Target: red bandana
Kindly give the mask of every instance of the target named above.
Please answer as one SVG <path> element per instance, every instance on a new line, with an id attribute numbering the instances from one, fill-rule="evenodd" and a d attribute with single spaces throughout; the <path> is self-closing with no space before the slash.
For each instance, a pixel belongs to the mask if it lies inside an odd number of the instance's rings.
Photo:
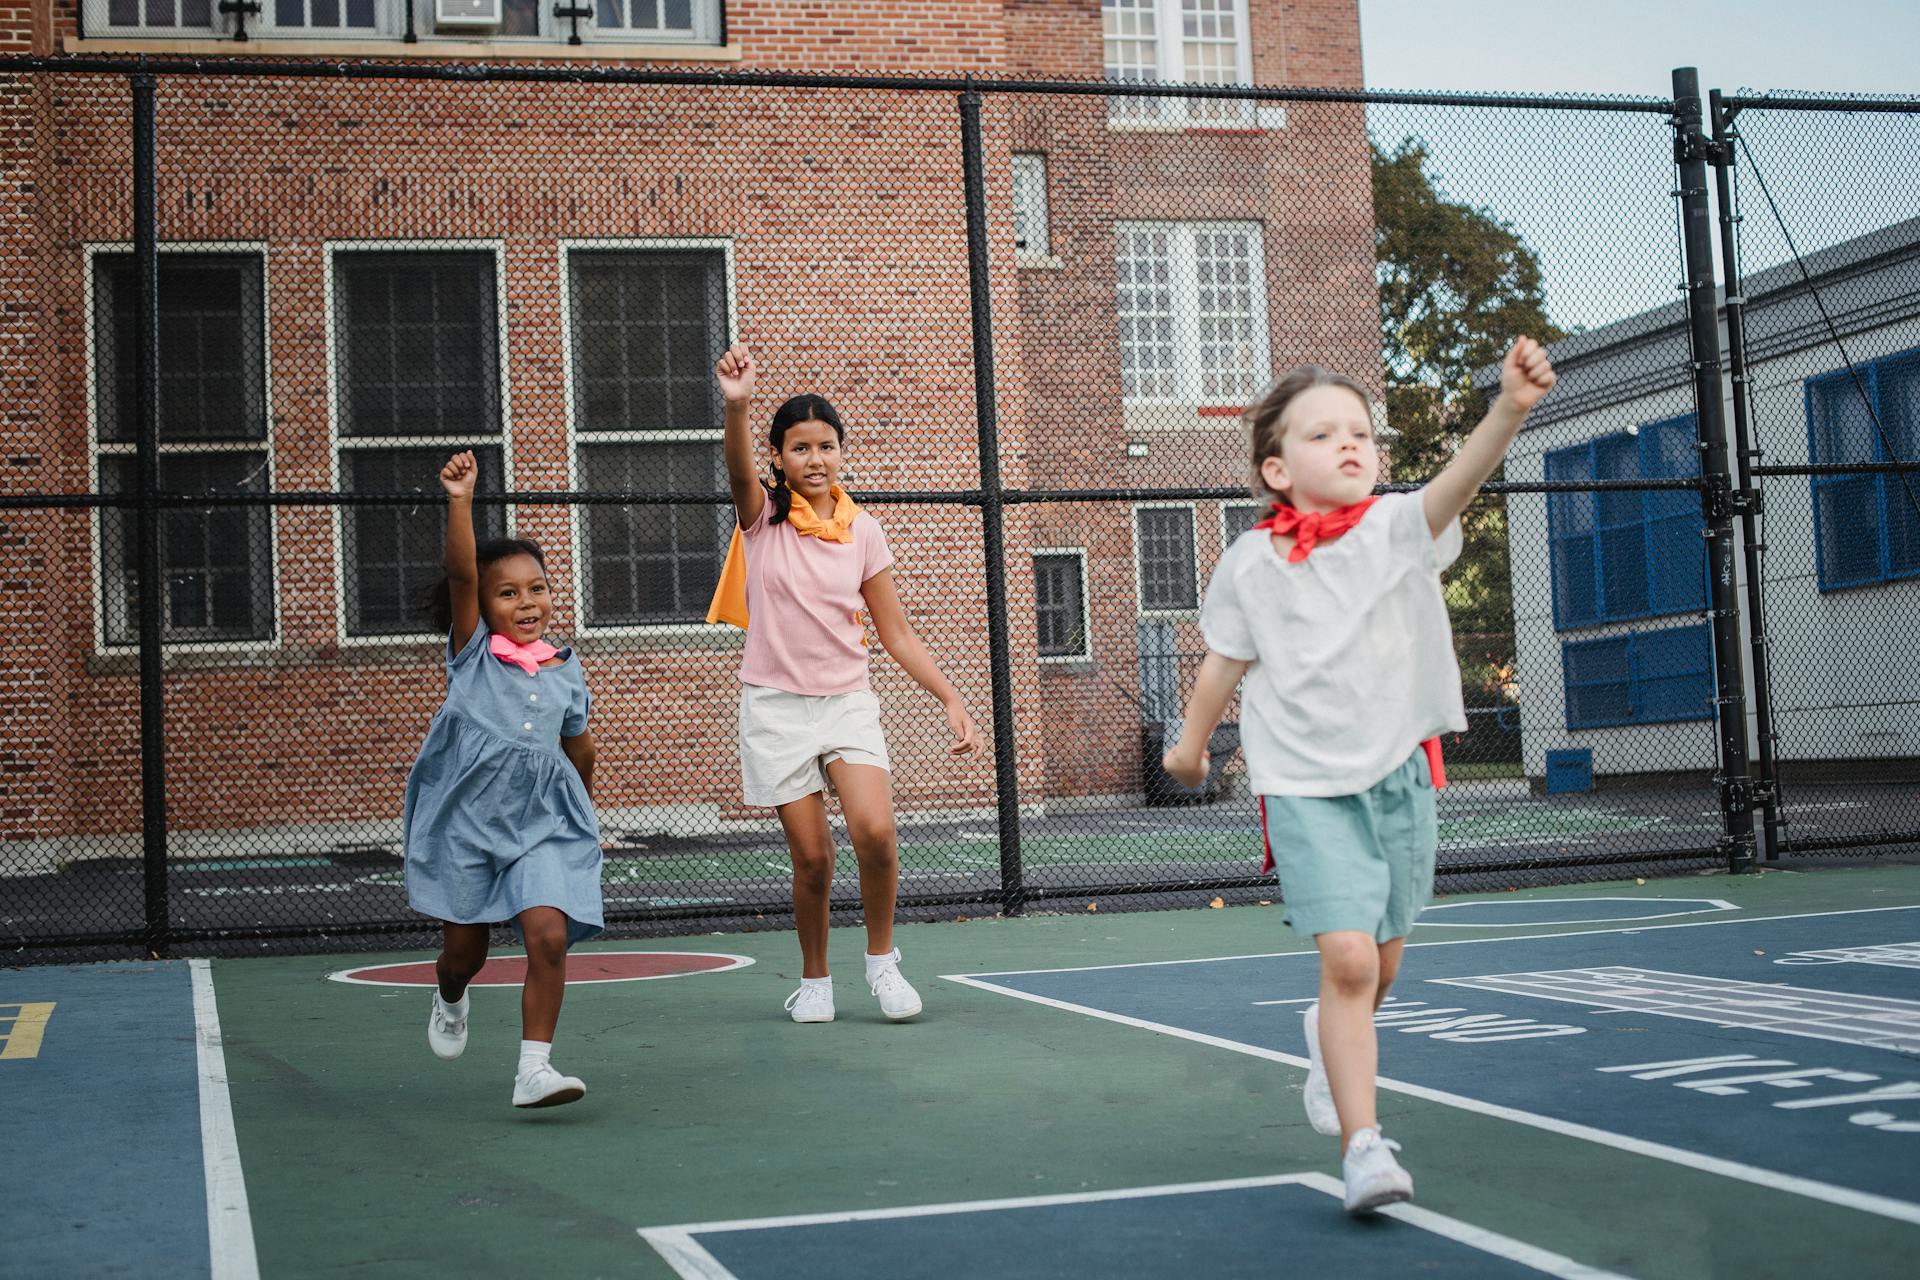
<path id="1" fill-rule="evenodd" d="M 1370 495 L 1361 501 L 1329 512 L 1304 513 L 1285 503 L 1274 503 L 1272 516 L 1253 525 L 1254 529 L 1267 529 L 1277 534 L 1294 536 L 1295 542 L 1287 557 L 1289 564 L 1304 561 L 1319 542 L 1334 540 L 1355 526 L 1377 499 Z"/>

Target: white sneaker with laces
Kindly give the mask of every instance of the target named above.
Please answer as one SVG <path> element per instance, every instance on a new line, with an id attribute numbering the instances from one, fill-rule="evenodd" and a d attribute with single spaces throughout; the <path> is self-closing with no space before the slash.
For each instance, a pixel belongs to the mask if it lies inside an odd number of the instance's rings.
<path id="1" fill-rule="evenodd" d="M 788 997 L 784 1005 L 795 1023 L 825 1023 L 834 1021 L 835 1013 L 832 985 L 828 983 L 811 983 L 803 981 L 802 986 Z"/>
<path id="2" fill-rule="evenodd" d="M 583 1097 L 586 1091 L 584 1083 L 578 1078 L 563 1075 L 548 1063 L 543 1062 L 530 1070 L 516 1075 L 513 1093 L 513 1106 L 520 1108 L 548 1107 L 574 1102 Z"/>
<path id="3" fill-rule="evenodd" d="M 428 1027 L 428 1042 L 435 1055 L 445 1061 L 460 1057 L 466 1047 L 468 1018 L 464 1013 L 456 1017 L 437 989 L 432 992 L 432 1002 Z"/>
<path id="4" fill-rule="evenodd" d="M 896 947 L 882 965 L 869 969 L 868 980 L 870 988 L 879 1001 L 882 1012 L 888 1019 L 898 1021 L 912 1018 L 922 1012 L 922 1004 L 917 992 L 898 970 L 899 952 Z"/>
<path id="5" fill-rule="evenodd" d="M 1400 1144 L 1384 1138 L 1377 1127 L 1357 1131 L 1349 1143 L 1343 1159 L 1344 1205 L 1349 1213 L 1367 1213 L 1387 1204 L 1411 1201 L 1413 1193 L 1412 1177 L 1395 1160 L 1393 1152 L 1400 1150 Z"/>
<path id="6" fill-rule="evenodd" d="M 1304 1107 L 1311 1126 L 1318 1134 L 1336 1137 L 1342 1130 L 1321 1055 L 1318 1032 L 1318 1001 L 1308 1006 L 1304 1019 L 1305 1034 L 1309 1057 L 1309 1072 L 1303 1092 Z"/>

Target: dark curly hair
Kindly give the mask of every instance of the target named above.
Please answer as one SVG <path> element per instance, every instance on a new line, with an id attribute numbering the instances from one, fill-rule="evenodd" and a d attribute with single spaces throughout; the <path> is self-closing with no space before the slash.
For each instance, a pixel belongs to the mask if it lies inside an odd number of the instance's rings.
<path id="1" fill-rule="evenodd" d="M 501 559 L 520 554 L 530 555 L 544 570 L 546 566 L 543 549 L 531 538 L 483 538 L 476 543 L 476 570 L 483 574 L 487 566 Z M 449 578 L 443 575 L 422 597 L 417 612 L 430 621 L 440 634 L 451 632 L 453 618 Z"/>

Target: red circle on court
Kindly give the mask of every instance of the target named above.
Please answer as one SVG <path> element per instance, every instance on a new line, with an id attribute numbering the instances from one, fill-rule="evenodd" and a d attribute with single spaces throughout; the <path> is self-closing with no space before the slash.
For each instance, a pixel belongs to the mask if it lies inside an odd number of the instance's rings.
<path id="1" fill-rule="evenodd" d="M 569 984 L 633 981 L 676 977 L 739 968 L 753 963 L 752 958 L 724 953 L 637 952 L 578 952 L 567 956 L 567 979 Z M 361 967 L 329 974 L 331 980 L 355 984 L 428 987 L 437 985 L 435 966 L 431 961 Z M 510 987 L 523 985 L 527 967 L 524 955 L 507 955 L 490 958 L 470 985 L 486 987 Z"/>

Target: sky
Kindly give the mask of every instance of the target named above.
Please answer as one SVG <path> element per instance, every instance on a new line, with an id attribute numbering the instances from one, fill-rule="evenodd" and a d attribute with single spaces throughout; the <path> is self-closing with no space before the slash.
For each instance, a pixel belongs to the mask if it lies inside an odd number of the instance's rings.
<path id="1" fill-rule="evenodd" d="M 1668 97 L 1675 66 L 1697 66 L 1703 91 L 1797 90 L 1854 95 L 1897 94 L 1920 99 L 1920 0 L 1797 0 L 1694 0 L 1540 0 L 1359 0 L 1365 80 L 1369 88 Z M 1375 141 L 1388 147 L 1412 137 L 1428 147 L 1430 172 L 1444 195 L 1484 210 L 1512 226 L 1541 259 L 1551 317 L 1565 328 L 1590 328 L 1675 300 L 1679 274 L 1666 123 L 1659 117 L 1561 112 L 1481 112 L 1425 107 L 1373 107 L 1368 116 Z M 1789 260 L 1788 232 L 1802 255 L 1920 213 L 1920 115 L 1844 115 L 1767 111 L 1742 116 L 1743 267 L 1748 273 Z M 1765 179 L 1781 209 L 1778 220 L 1764 203 L 1756 176 Z"/>

